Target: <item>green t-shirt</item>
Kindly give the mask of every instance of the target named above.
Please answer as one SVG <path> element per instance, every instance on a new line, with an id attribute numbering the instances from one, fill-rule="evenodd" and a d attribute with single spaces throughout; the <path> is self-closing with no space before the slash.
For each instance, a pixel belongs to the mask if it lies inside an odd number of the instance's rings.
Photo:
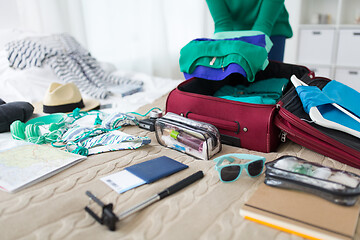
<path id="1" fill-rule="evenodd" d="M 289 23 L 289 15 L 284 4 L 284 0 L 206 0 L 209 9 L 215 24 L 215 32 L 247 30 L 254 30 L 263 32 L 269 36 L 280 35 L 289 38 L 293 35 L 291 27 Z"/>

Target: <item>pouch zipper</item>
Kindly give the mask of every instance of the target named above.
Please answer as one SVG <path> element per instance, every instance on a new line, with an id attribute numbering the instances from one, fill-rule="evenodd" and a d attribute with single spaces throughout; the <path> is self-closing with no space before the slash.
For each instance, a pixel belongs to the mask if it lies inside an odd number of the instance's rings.
<path id="1" fill-rule="evenodd" d="M 197 128 L 194 127 L 184 123 L 180 123 L 174 120 L 167 119 L 163 117 L 164 118 L 159 118 L 159 123 L 164 123 L 178 127 L 179 129 L 184 128 L 182 129 L 187 129 L 188 131 L 192 131 L 201 135 L 204 139 L 204 141 L 207 141 L 207 136 L 211 138 L 208 133 L 204 130 Z M 206 153 L 208 160 L 210 155 L 209 153 L 210 149 L 208 147 Z M 213 148 L 215 147 L 213 143 Z M 211 150 L 213 150 L 212 148 Z"/>
<path id="2" fill-rule="evenodd" d="M 173 125 L 179 128 L 183 128 L 188 130 L 191 131 L 195 132 L 199 134 L 206 140 L 206 138 L 209 134 L 204 130 L 199 128 L 195 128 L 195 127 L 184 123 L 180 123 L 176 121 L 164 118 L 160 119 L 157 121 L 161 122 L 169 124 L 169 125 Z"/>

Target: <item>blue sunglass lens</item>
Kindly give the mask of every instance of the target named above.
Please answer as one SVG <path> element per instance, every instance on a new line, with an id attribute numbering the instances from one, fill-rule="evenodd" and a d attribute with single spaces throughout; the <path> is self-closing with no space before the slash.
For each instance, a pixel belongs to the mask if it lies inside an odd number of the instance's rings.
<path id="1" fill-rule="evenodd" d="M 236 166 L 236 165 L 234 166 L 227 166 L 223 168 L 222 168 L 220 173 L 221 175 L 221 179 L 224 181 L 231 181 L 235 180 L 238 176 L 240 172 L 241 169 L 240 166 Z"/>
<path id="2" fill-rule="evenodd" d="M 259 160 L 253 162 L 248 165 L 248 172 L 250 176 L 255 176 L 259 175 L 262 171 L 263 167 L 263 161 Z"/>

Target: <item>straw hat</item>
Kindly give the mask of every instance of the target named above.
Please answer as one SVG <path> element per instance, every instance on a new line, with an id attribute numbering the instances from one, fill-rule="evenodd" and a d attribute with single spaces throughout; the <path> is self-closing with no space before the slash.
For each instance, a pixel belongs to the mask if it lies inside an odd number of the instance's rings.
<path id="1" fill-rule="evenodd" d="M 88 111 L 99 107 L 100 105 L 99 101 L 92 99 L 83 99 L 79 90 L 74 83 L 70 83 L 62 84 L 55 82 L 53 82 L 49 87 L 42 102 L 38 102 L 33 104 L 34 108 L 34 113 L 49 113 L 47 114 L 56 113 L 65 113 L 72 112 L 75 108 L 79 108 L 83 111 Z"/>

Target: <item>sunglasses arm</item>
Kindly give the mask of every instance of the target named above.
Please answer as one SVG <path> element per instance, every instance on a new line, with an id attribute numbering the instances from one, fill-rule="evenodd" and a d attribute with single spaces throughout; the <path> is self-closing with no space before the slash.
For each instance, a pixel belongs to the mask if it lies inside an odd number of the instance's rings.
<path id="1" fill-rule="evenodd" d="M 226 160 L 232 163 L 232 161 L 233 163 L 235 159 L 229 156 L 224 156 L 214 159 L 215 163 L 216 161 L 216 166 L 218 166 L 222 164 L 224 160 Z"/>

